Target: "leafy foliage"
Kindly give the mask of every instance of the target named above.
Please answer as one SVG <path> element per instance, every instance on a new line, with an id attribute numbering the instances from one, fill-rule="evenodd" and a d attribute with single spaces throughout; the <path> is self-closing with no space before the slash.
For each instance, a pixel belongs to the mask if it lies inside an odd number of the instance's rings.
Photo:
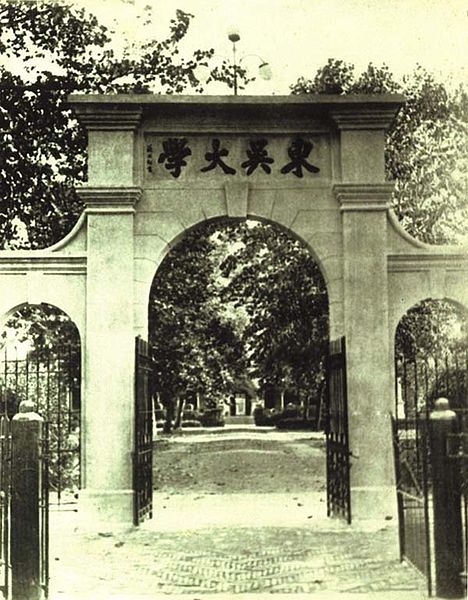
<path id="1" fill-rule="evenodd" d="M 208 81 L 220 79 L 232 87 L 234 70 L 227 60 L 218 68 L 209 69 L 213 49 L 198 50 L 188 59 L 180 58 L 179 45 L 188 32 L 192 15 L 177 10 L 165 40 L 143 39 L 136 45 L 127 44 L 119 54 L 114 48 L 114 34 L 84 10 L 54 1 L 5 0 L 0 5 L 0 202 L 0 234 L 4 248 L 44 247 L 60 239 L 70 230 L 82 208 L 73 187 L 85 179 L 85 135 L 64 102 L 70 92 L 179 93 L 187 89 L 202 92 L 196 69 L 201 66 L 210 70 Z M 176 392 L 199 392 L 218 399 L 246 370 L 264 385 L 279 383 L 317 392 L 323 377 L 322 362 L 327 334 L 326 291 L 321 277 L 307 250 L 270 226 L 238 224 L 216 235 L 213 229 L 191 234 L 168 255 L 155 279 L 150 306 L 151 332 L 156 386 Z M 403 92 L 408 98 L 388 133 L 386 160 L 388 174 L 396 183 L 393 205 L 407 230 L 421 240 L 440 244 L 466 235 L 467 210 L 466 197 L 467 158 L 466 147 L 468 101 L 464 87 L 451 92 L 421 67 L 398 84 L 386 66 L 370 66 L 357 77 L 353 65 L 340 60 L 329 60 L 311 82 L 302 77 L 292 88 L 293 93 L 345 94 Z M 18 335 L 32 336 L 36 348 L 70 339 L 73 333 L 65 322 L 30 306 L 21 316 Z M 422 323 L 409 317 L 406 344 L 409 353 L 418 349 L 417 333 Z M 427 310 L 424 347 L 434 339 L 431 312 Z M 238 66 L 236 73 L 240 89 L 250 81 L 245 70 Z M 151 21 L 149 12 L 142 18 Z"/>
<path id="2" fill-rule="evenodd" d="M 299 78 L 297 82 L 289 87 L 293 94 L 337 94 L 350 93 L 354 78 L 354 66 L 341 60 L 329 59 L 327 63 L 318 70 L 313 80 L 308 80 L 303 77 Z"/>
<path id="3" fill-rule="evenodd" d="M 121 52 L 116 52 L 114 35 L 92 15 L 72 5 L 51 0 L 8 0 L 0 3 L 0 131 L 0 237 L 4 248 L 43 248 L 59 240 L 71 229 L 83 208 L 74 190 L 74 186 L 85 179 L 85 158 L 86 136 L 66 105 L 66 98 L 71 92 L 179 93 L 190 88 L 201 93 L 202 88 L 195 74 L 198 66 L 207 64 L 214 51 L 198 49 L 187 60 L 179 56 L 179 44 L 188 31 L 192 16 L 178 9 L 170 23 L 168 35 L 164 40 L 146 39 L 135 45 L 128 43 Z M 221 68 L 212 73 L 211 80 L 232 76 Z M 245 72 L 237 72 L 239 83 L 245 78 Z"/>
<path id="4" fill-rule="evenodd" d="M 412 77 L 404 78 L 403 91 L 407 99 L 404 107 L 397 116 L 387 137 L 386 163 L 389 176 L 395 180 L 394 208 L 404 227 L 417 238 L 429 243 L 455 243 L 460 239 L 467 239 L 468 203 L 466 193 L 468 181 L 468 155 L 466 143 L 468 132 L 468 105 L 466 93 L 461 87 L 451 93 L 431 75 L 419 67 Z"/>
<path id="5" fill-rule="evenodd" d="M 194 390 L 215 401 L 232 393 L 233 387 L 246 377 L 257 379 L 261 387 L 272 385 L 292 388 L 306 396 L 320 393 L 324 377 L 323 362 L 327 350 L 328 328 L 328 310 L 326 289 L 322 276 L 308 249 L 273 225 L 239 221 L 226 224 L 221 228 L 215 223 L 192 232 L 169 253 L 158 271 L 153 284 L 150 303 L 150 340 L 155 368 L 156 386 L 176 394 Z"/>
<path id="6" fill-rule="evenodd" d="M 398 399 L 397 412 L 400 417 L 412 418 L 422 414 L 428 415 L 434 408 L 435 399 L 442 397 L 447 398 L 452 409 L 466 409 L 468 400 L 466 393 L 468 384 L 468 343 L 467 314 L 457 305 L 441 300 L 425 300 L 409 310 L 400 321 L 395 337 L 396 346 L 395 350 Z"/>
<path id="7" fill-rule="evenodd" d="M 291 388 L 306 396 L 317 394 L 324 376 L 323 364 L 328 344 L 328 301 L 325 284 L 319 268 L 308 248 L 277 227 L 269 224 L 238 223 L 235 232 L 236 250 L 226 258 L 222 266 L 223 275 L 230 281 L 222 292 L 222 297 L 239 310 L 242 306 L 247 313 L 248 319 L 243 335 L 252 373 L 259 381 L 261 386 L 276 385 L 282 388 Z"/>
<path id="8" fill-rule="evenodd" d="M 222 311 L 219 297 L 215 292 L 214 274 L 216 270 L 216 243 L 212 236 L 214 227 L 209 226 L 202 232 L 195 230 L 187 235 L 167 256 L 158 270 L 151 289 L 149 306 L 150 340 L 153 364 L 154 388 L 176 396 L 201 393 L 214 404 L 231 390 L 236 377 L 240 376 L 245 366 L 236 320 Z"/>
<path id="9" fill-rule="evenodd" d="M 447 351 L 452 351 L 468 345 L 466 314 L 461 308 L 446 300 L 426 300 L 414 306 L 403 316 L 398 325 L 395 338 L 395 350 L 396 356 L 410 360 L 421 359 L 429 356 L 442 358 Z"/>
<path id="10" fill-rule="evenodd" d="M 395 181 L 393 208 L 406 230 L 420 240 L 435 244 L 467 240 L 468 204 L 466 193 L 468 180 L 468 156 L 466 144 L 468 129 L 468 106 L 466 90 L 462 86 L 452 91 L 420 66 L 400 83 L 395 81 L 387 66 L 377 67 L 371 63 L 363 73 L 357 77 L 353 65 L 341 60 L 330 59 L 326 65 L 319 69 L 313 80 L 300 79 L 291 87 L 292 93 L 347 94 L 363 94 L 404 93 L 406 100 L 391 126 L 386 138 L 386 165 L 388 177 Z M 452 304 L 446 301 L 436 302 L 426 301 L 413 308 L 402 318 L 396 332 L 395 345 L 396 355 L 411 360 L 423 356 L 443 356 L 448 346 L 466 343 L 466 337 L 455 335 L 460 315 Z"/>
<path id="11" fill-rule="evenodd" d="M 10 341 L 17 343 L 29 342 L 31 347 L 35 349 L 42 348 L 51 350 L 58 347 L 62 344 L 80 344 L 79 334 L 76 326 L 67 314 L 54 306 L 47 304 L 36 305 L 32 304 L 27 304 L 18 309 L 8 318 L 0 335 L 0 346 Z M 54 323 L 53 327 L 48 326 L 48 323 Z"/>
<path id="12" fill-rule="evenodd" d="M 319 70 L 313 80 L 299 79 L 291 88 L 293 94 L 329 93 L 342 94 L 397 93 L 405 94 L 406 100 L 388 131 L 386 146 L 386 165 L 388 177 L 396 182 L 392 203 L 397 215 L 408 232 L 420 240 L 433 244 L 454 243 L 468 236 L 468 202 L 466 193 L 468 181 L 468 155 L 466 143 L 468 132 L 468 103 L 466 89 L 462 85 L 453 91 L 420 66 L 400 83 L 395 81 L 387 66 L 376 67 L 371 63 L 360 76 L 356 77 L 353 65 L 340 60 L 330 59 L 326 65 Z"/>
<path id="13" fill-rule="evenodd" d="M 18 410 L 20 402 L 24 400 L 32 401 L 37 412 L 44 418 L 48 425 L 49 489 L 59 491 L 76 491 L 80 483 L 79 449 L 80 423 L 81 347 L 78 331 L 67 315 L 54 307 L 45 305 L 26 305 L 16 311 L 8 320 L 0 336 L 0 412 L 11 418 Z"/>

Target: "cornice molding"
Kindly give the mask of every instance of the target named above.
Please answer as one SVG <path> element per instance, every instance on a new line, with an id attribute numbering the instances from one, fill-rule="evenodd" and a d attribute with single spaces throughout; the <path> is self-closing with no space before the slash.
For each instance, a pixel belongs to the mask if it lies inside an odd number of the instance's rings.
<path id="1" fill-rule="evenodd" d="M 450 272 L 468 272 L 468 254 L 463 253 L 463 249 L 460 249 L 458 254 L 441 251 L 434 251 L 430 253 L 420 254 L 389 254 L 387 258 L 389 272 L 402 272 L 429 271 L 437 269 L 441 269 Z"/>
<path id="2" fill-rule="evenodd" d="M 332 109 L 330 112 L 330 116 L 336 124 L 339 130 L 387 130 L 394 118 L 397 110 L 393 107 L 362 107 L 360 108 L 340 108 L 336 110 Z"/>
<path id="3" fill-rule="evenodd" d="M 116 213 L 135 212 L 135 206 L 140 199 L 142 194 L 142 189 L 138 187 L 82 187 L 77 189 L 77 193 L 80 198 L 85 204 L 85 211 L 87 214 L 94 213 Z"/>
<path id="4" fill-rule="evenodd" d="M 333 191 L 342 211 L 387 211 L 390 201 L 394 188 L 394 183 L 369 184 L 357 183 L 342 183 L 333 185 Z"/>
<path id="5" fill-rule="evenodd" d="M 66 274 L 81 275 L 86 274 L 86 264 L 87 260 L 86 255 L 65 255 L 61 256 L 44 254 L 41 250 L 30 250 L 28 251 L 22 251 L 4 252 L 0 253 L 0 274 L 10 274 L 25 275 L 29 272 L 38 272 L 47 275 L 62 275 Z"/>
<path id="6" fill-rule="evenodd" d="M 90 105 L 74 106 L 74 111 L 76 116 L 80 122 L 87 130 L 122 131 L 134 131 L 139 125 L 141 121 L 143 112 L 141 107 L 137 107 L 130 109 L 123 107 L 118 107 L 108 108 Z"/>

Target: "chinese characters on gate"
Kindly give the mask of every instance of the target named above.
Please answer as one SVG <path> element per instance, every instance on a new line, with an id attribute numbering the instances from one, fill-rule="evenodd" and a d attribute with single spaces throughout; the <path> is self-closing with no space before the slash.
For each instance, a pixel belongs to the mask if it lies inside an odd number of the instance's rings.
<path id="1" fill-rule="evenodd" d="M 189 146 L 187 138 L 170 137 L 162 141 L 158 155 L 157 162 L 175 178 L 179 177 L 192 155 L 192 150 Z M 302 178 L 305 171 L 312 173 L 317 173 L 321 170 L 309 161 L 309 157 L 313 149 L 313 143 L 301 137 L 295 137 L 289 144 L 287 151 L 289 162 L 279 167 L 279 172 L 284 175 L 291 173 L 297 177 Z M 248 147 L 245 153 L 247 159 L 240 164 L 240 168 L 248 177 L 258 169 L 269 175 L 273 171 L 271 166 L 276 160 L 269 155 L 267 139 L 262 138 L 248 141 Z M 212 138 L 211 143 L 211 150 L 204 153 L 204 160 L 206 164 L 199 169 L 203 174 L 210 171 L 219 171 L 226 175 L 234 175 L 238 171 L 229 159 L 229 150 L 224 146 L 219 138 Z M 153 153 L 155 149 L 153 144 L 147 144 L 147 168 L 149 172 L 153 172 Z"/>

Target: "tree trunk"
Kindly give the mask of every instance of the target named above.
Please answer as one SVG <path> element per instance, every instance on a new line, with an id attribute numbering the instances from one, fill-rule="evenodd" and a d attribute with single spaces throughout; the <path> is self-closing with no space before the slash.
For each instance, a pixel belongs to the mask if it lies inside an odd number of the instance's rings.
<path id="1" fill-rule="evenodd" d="M 175 429 L 179 429 L 181 428 L 183 411 L 185 404 L 185 398 L 183 397 L 179 397 L 178 401 L 177 410 L 177 415 L 175 421 L 174 427 Z"/>
<path id="2" fill-rule="evenodd" d="M 163 430 L 163 432 L 168 434 L 172 433 L 172 422 L 174 418 L 175 410 L 175 405 L 174 398 L 170 398 L 166 404 L 166 418 Z"/>

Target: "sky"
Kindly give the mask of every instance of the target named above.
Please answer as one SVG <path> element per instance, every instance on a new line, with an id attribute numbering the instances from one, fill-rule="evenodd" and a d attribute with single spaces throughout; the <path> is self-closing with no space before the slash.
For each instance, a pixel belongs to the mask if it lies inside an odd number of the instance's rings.
<path id="1" fill-rule="evenodd" d="M 288 94 L 290 85 L 301 76 L 312 78 L 318 67 L 326 63 L 328 58 L 340 58 L 355 64 L 357 70 L 362 70 L 371 61 L 378 65 L 386 63 L 398 78 L 409 72 L 418 63 L 442 78 L 458 82 L 467 80 L 466 61 L 468 54 L 468 0 L 99 0 L 70 0 L 76 4 L 91 9 L 102 22 L 114 26 L 120 37 L 126 35 L 135 40 L 140 39 L 144 28 L 138 16 L 146 4 L 152 6 L 154 18 L 148 32 L 162 38 L 168 29 L 169 22 L 178 8 L 195 15 L 181 50 L 188 53 L 197 48 L 213 48 L 220 57 L 231 57 L 232 45 L 227 36 L 231 29 L 237 30 L 241 38 L 237 46 L 238 56 L 254 75 L 261 58 L 270 64 L 273 75 L 270 81 L 257 80 L 249 86 L 246 94 Z M 230 93 L 222 83 L 210 93 Z"/>

